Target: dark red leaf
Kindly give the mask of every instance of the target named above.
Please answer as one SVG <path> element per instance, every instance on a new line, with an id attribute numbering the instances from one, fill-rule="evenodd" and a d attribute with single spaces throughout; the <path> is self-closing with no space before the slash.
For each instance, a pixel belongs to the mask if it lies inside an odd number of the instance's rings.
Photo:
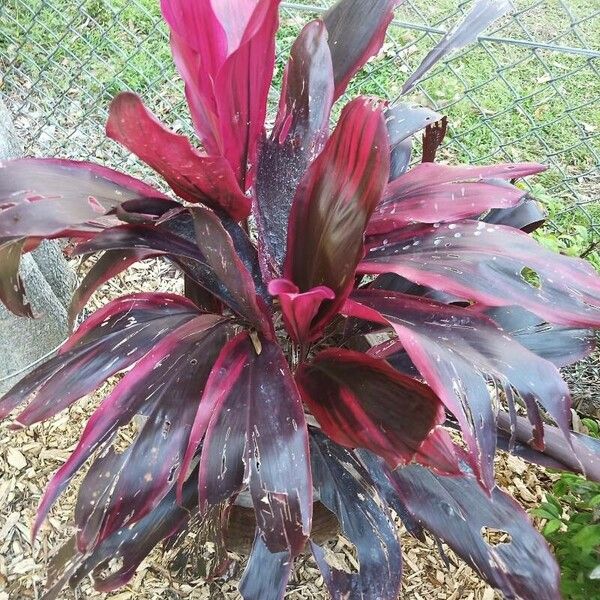
<path id="1" fill-rule="evenodd" d="M 122 297 L 108 304 L 89 317 L 62 347 L 59 354 L 34 370 L 15 385 L 0 401 L 0 418 L 4 418 L 16 407 L 33 397 L 32 403 L 17 417 L 17 423 L 26 426 L 46 419 L 56 414 L 83 396 L 91 392 L 112 375 L 129 367 L 142 357 L 168 332 L 198 315 L 198 311 L 194 305 L 183 297 L 170 294 L 137 294 Z"/>
<path id="2" fill-rule="evenodd" d="M 199 400 L 205 382 L 201 380 L 193 384 L 196 371 L 193 367 L 205 360 L 204 356 L 212 349 L 217 350 L 214 335 L 222 334 L 224 319 L 213 315 L 202 315 L 190 320 L 165 336 L 125 376 L 89 419 L 77 446 L 67 461 L 56 473 L 50 482 L 40 503 L 33 530 L 34 536 L 50 508 L 75 474 L 97 449 L 110 443 L 120 427 L 126 425 L 137 413 L 149 418 L 158 415 L 162 407 L 179 414 Z M 148 447 L 142 463 L 133 468 L 133 474 L 144 478 L 146 466 L 152 475 L 146 486 L 139 486 L 132 490 L 126 485 L 127 495 L 135 493 L 135 499 L 127 508 L 117 507 L 112 518 L 119 521 L 119 525 L 129 521 L 138 519 L 168 491 L 170 471 L 180 463 L 188 438 L 181 439 L 181 428 L 186 429 L 185 422 L 173 419 L 163 441 L 156 445 L 159 458 L 164 444 L 167 457 L 171 454 L 171 440 L 175 440 L 181 456 L 174 457 L 172 464 L 167 460 L 155 458 Z M 173 394 L 173 384 L 179 380 L 184 393 L 181 399 Z M 110 481 L 118 482 L 119 473 L 111 473 Z M 187 428 L 191 426 L 193 410 L 191 416 Z M 138 439 L 144 441 L 144 432 Z M 98 480 L 98 485 L 102 485 L 102 480 Z M 161 470 L 155 473 L 154 468 Z"/>
<path id="3" fill-rule="evenodd" d="M 131 250 L 115 250 L 105 252 L 89 270 L 73 295 L 69 309 L 69 322 L 73 323 L 77 315 L 84 307 L 89 299 L 99 287 L 134 264 L 138 262 L 151 257 L 154 255 L 152 251 L 133 249 Z"/>
<path id="4" fill-rule="evenodd" d="M 14 314 L 21 317 L 33 317 L 33 313 L 30 305 L 25 296 L 25 291 L 23 283 L 19 273 L 19 269 L 22 251 L 26 240 L 22 238 L 18 238 L 11 241 L 0 243 L 0 301 Z"/>
<path id="5" fill-rule="evenodd" d="M 333 69 L 335 80 L 335 99 L 339 98 L 344 92 L 349 82 L 371 57 L 378 53 L 384 41 L 386 31 L 393 17 L 393 11 L 403 0 L 340 0 L 325 14 L 324 19 L 329 35 L 329 44 L 333 61 Z"/>
<path id="6" fill-rule="evenodd" d="M 510 337 L 491 320 L 471 310 L 403 294 L 378 290 L 362 290 L 354 293 L 343 310 L 349 315 L 390 324 L 398 337 L 399 342 L 428 384 L 458 420 L 471 453 L 471 464 L 489 490 L 493 488 L 493 459 L 495 451 L 495 415 L 493 404 L 495 394 L 488 385 L 490 378 L 512 398 L 512 389 L 516 390 L 527 406 L 529 417 L 536 427 L 536 438 L 538 445 L 542 445 L 542 423 L 537 403 L 544 407 L 559 425 L 565 436 L 569 439 L 570 409 L 570 397 L 568 389 L 555 366 L 532 353 Z"/>
<path id="7" fill-rule="evenodd" d="M 453 452 L 453 445 L 448 435 L 440 426 L 445 420 L 445 411 L 441 402 L 428 386 L 400 373 L 382 361 L 354 351 L 332 348 L 319 353 L 311 364 L 303 364 L 295 375 L 304 400 L 326 434 L 337 443 L 350 448 L 360 447 L 368 449 L 383 457 L 392 468 L 414 461 L 437 468 L 444 472 L 459 472 L 457 459 Z"/>
<path id="8" fill-rule="evenodd" d="M 206 434 L 201 455 L 199 482 L 200 508 L 221 503 L 239 492 L 245 484 L 249 486 L 260 534 L 271 552 L 290 551 L 294 556 L 302 551 L 310 531 L 312 510 L 312 491 L 308 447 L 308 435 L 301 399 L 282 351 L 277 344 L 261 336 L 254 342 L 243 332 L 225 347 L 209 379 L 190 438 L 190 445 L 200 439 L 205 429 Z"/>
<path id="9" fill-rule="evenodd" d="M 266 274 L 272 270 L 279 275 L 283 264 L 290 208 L 298 184 L 308 165 L 321 150 L 327 138 L 334 86 L 331 56 L 327 40 L 327 32 L 322 21 L 317 20 L 310 23 L 304 28 L 291 49 L 291 56 L 284 73 L 278 116 L 270 138 L 263 143 L 260 152 L 256 185 L 258 221 L 265 253 L 264 261 Z"/>
<path id="10" fill-rule="evenodd" d="M 518 503 L 498 488 L 493 489 L 489 498 L 482 489 L 475 478 L 468 475 L 461 477 L 447 477 L 436 475 L 424 468 L 415 465 L 398 469 L 394 474 L 394 481 L 401 500 L 414 517 L 428 530 L 444 542 L 493 586 L 498 589 L 508 598 L 535 598 L 541 600 L 560 600 L 558 566 L 546 542 L 533 526 L 527 515 Z M 507 539 L 499 542 L 485 540 L 486 529 L 507 533 Z"/>
<path id="11" fill-rule="evenodd" d="M 409 92 L 436 63 L 453 52 L 477 40 L 478 35 L 497 19 L 509 11 L 511 7 L 509 0 L 478 0 L 470 12 L 451 30 L 443 38 L 427 55 L 414 72 L 405 83 L 402 89 L 403 94 Z"/>
<path id="12" fill-rule="evenodd" d="M 211 156 L 203 155 L 194 148 L 186 137 L 172 132 L 162 125 L 158 120 L 143 104 L 138 96 L 128 91 L 118 95 L 112 103 L 106 129 L 107 136 L 123 145 L 163 176 L 178 196 L 190 202 L 201 202 L 212 208 L 222 209 L 238 221 L 247 217 L 250 212 L 250 200 L 240 189 L 232 169 L 226 159 L 220 156 Z"/>
<path id="13" fill-rule="evenodd" d="M 120 405 L 139 402 L 135 397 L 140 395 L 144 402 L 138 409 L 145 419 L 137 436 L 126 450 L 118 453 L 110 446 L 94 461 L 81 486 L 75 510 L 75 520 L 78 526 L 77 540 L 79 549 L 83 552 L 125 525 L 135 522 L 152 510 L 165 495 L 177 479 L 193 422 L 206 382 L 221 349 L 232 335 L 234 330 L 216 317 L 207 315 L 179 328 L 177 332 L 179 339 L 169 355 L 159 353 L 158 358 L 134 368 L 131 381 L 122 383 L 123 388 Z"/>
<path id="14" fill-rule="evenodd" d="M 351 451 L 336 444 L 318 430 L 311 428 L 311 459 L 314 485 L 320 496 L 321 502 L 338 517 L 342 534 L 355 546 L 360 567 L 358 573 L 348 573 L 332 567 L 327 563 L 324 551 L 316 543 L 311 542 L 312 551 L 332 598 L 360 598 L 364 600 L 396 600 L 399 594 L 402 570 L 401 548 L 397 538 L 397 530 L 366 469 Z"/>
<path id="15" fill-rule="evenodd" d="M 498 165 L 477 167 L 456 167 L 431 163 L 424 163 L 416 166 L 407 173 L 390 182 L 369 224 L 368 233 L 375 234 L 395 231 L 400 227 L 414 222 L 433 223 L 450 221 L 477 216 L 491 208 L 506 208 L 516 206 L 526 192 L 501 180 L 501 185 L 482 179 L 492 177 L 519 177 L 544 171 L 545 167 L 535 164 Z"/>
<path id="16" fill-rule="evenodd" d="M 360 273 L 379 273 L 394 272 L 416 283 L 442 290 L 462 298 L 477 301 L 486 306 L 519 305 L 549 322 L 578 327 L 597 327 L 600 323 L 600 279 L 591 265 L 585 261 L 560 255 L 545 249 L 526 234 L 514 228 L 471 221 L 443 225 L 412 227 L 385 236 L 373 237 L 369 241 L 372 248 L 358 268 Z M 539 288 L 521 275 L 525 268 L 530 268 L 537 274 L 540 283 Z"/>
<path id="17" fill-rule="evenodd" d="M 285 594 L 285 589 L 291 573 L 293 562 L 289 551 L 278 552 L 274 553 L 269 550 L 258 530 L 254 542 L 247 565 L 239 584 L 239 590 L 243 600 L 282 600 Z"/>
<path id="18" fill-rule="evenodd" d="M 326 286 L 336 293 L 336 300 L 322 308 L 314 326 L 317 330 L 332 316 L 352 288 L 356 266 L 363 255 L 363 235 L 367 223 L 380 198 L 389 176 L 389 143 L 383 115 L 383 104 L 361 97 L 348 104 L 343 111 L 335 131 L 321 154 L 311 166 L 300 184 L 292 207 L 284 272 L 285 277 L 296 285 L 302 293 L 320 286 Z"/>

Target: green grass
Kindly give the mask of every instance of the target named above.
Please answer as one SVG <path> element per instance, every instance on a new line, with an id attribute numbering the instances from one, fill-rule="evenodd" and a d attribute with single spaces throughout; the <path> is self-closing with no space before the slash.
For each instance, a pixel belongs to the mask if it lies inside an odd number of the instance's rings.
<path id="1" fill-rule="evenodd" d="M 584 58 L 551 52 L 538 52 L 542 64 L 530 50 L 504 44 L 489 44 L 474 49 L 450 62 L 450 69 L 438 68 L 419 90 L 411 94 L 408 100 L 445 107 L 450 120 L 449 142 L 443 157 L 455 161 L 536 160 L 549 163 L 549 171 L 535 179 L 535 188 L 558 227 L 544 229 L 543 238 L 545 244 L 569 254 L 584 253 L 597 239 L 591 231 L 590 223 L 600 223 L 600 208 L 593 203 L 593 175 L 599 170 L 592 152 L 600 155 L 600 81 Z M 69 0 L 4 0 L 0 9 L 0 73 L 5 73 L 0 89 L 19 107 L 18 100 L 32 98 L 41 115 L 52 114 L 69 134 L 80 119 L 100 131 L 108 102 L 118 92 L 127 88 L 137 91 L 167 122 L 189 132 L 189 119 L 181 104 L 182 87 L 172 66 L 165 27 L 160 21 L 159 0 L 88 0 L 80 7 Z M 359 93 L 396 98 L 409 71 L 416 66 L 433 43 L 417 31 L 392 26 L 382 53 L 368 64 L 351 85 L 350 95 Z M 558 0 L 548 0 L 542 7 L 520 17 L 534 37 L 547 40 L 570 28 Z M 279 84 L 287 51 L 309 14 L 283 12 L 278 41 L 279 57 L 275 80 Z M 439 0 L 434 4 L 418 0 L 411 3 L 424 10 L 433 26 L 456 9 L 456 0 Z M 587 20 L 578 28 L 584 43 L 594 48 L 594 40 L 600 39 L 600 18 Z M 576 17 L 591 13 L 590 2 L 571 0 L 569 5 Z M 36 152 L 40 131 L 25 127 L 26 145 Z M 420 21 L 410 5 L 399 10 L 398 19 L 409 22 Z M 570 210 L 574 200 L 572 190 L 589 203 L 584 210 Z M 512 24 L 498 35 L 523 38 L 524 33 Z M 581 47 L 583 41 L 568 34 L 556 42 Z M 58 133 L 54 148 L 74 153 L 80 148 L 61 146 Z M 518 0 L 519 9 L 531 4 L 531 0 Z M 319 0 L 301 0 L 305 4 L 320 4 Z M 598 253 L 590 257 L 598 267 Z"/>

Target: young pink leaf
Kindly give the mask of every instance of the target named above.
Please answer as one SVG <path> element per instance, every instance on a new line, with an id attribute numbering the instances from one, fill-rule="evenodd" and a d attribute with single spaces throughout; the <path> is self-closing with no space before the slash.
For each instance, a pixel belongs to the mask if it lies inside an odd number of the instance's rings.
<path id="1" fill-rule="evenodd" d="M 353 285 L 356 266 L 363 255 L 363 235 L 369 219 L 380 198 L 389 176 L 389 143 L 381 103 L 361 97 L 348 104 L 343 111 L 338 124 L 321 155 L 313 163 L 304 177 L 295 196 L 290 219 L 284 276 L 298 287 L 301 292 L 307 292 L 320 286 L 326 286 L 336 294 L 336 300 L 323 306 L 313 329 L 318 330 L 334 315 Z"/>
<path id="2" fill-rule="evenodd" d="M 301 400 L 284 355 L 277 344 L 261 336 L 254 345 L 247 333 L 241 333 L 225 347 L 213 370 L 200 405 L 200 411 L 207 401 L 214 409 L 207 428 L 201 455 L 199 479 L 199 495 L 201 509 L 227 500 L 248 483 L 260 534 L 271 552 L 289 551 L 293 556 L 302 551 L 311 528 L 312 508 L 312 490 L 308 448 L 308 434 Z"/>
<path id="3" fill-rule="evenodd" d="M 512 388 L 520 395 L 528 409 L 528 415 L 535 428 L 537 446 L 543 447 L 543 426 L 537 403 L 544 407 L 556 421 L 568 440 L 570 433 L 570 397 L 568 388 L 557 369 L 549 362 L 538 357 L 511 338 L 490 319 L 472 310 L 436 302 L 413 296 L 380 290 L 356 291 L 343 309 L 348 315 L 391 324 L 402 346 L 427 383 L 458 420 L 471 453 L 471 463 L 481 480 L 489 489 L 493 489 L 493 459 L 495 451 L 495 412 L 493 408 L 493 393 L 487 383 L 492 379 L 512 399 Z"/>
<path id="4" fill-rule="evenodd" d="M 107 136 L 123 145 L 163 176 L 178 196 L 190 202 L 200 202 L 212 208 L 222 209 L 238 221 L 246 218 L 250 211 L 250 201 L 240 189 L 230 165 L 223 157 L 203 155 L 193 148 L 186 137 L 169 131 L 158 120 L 143 104 L 138 96 L 129 92 L 119 94 L 112 103 L 106 128 Z"/>
<path id="5" fill-rule="evenodd" d="M 291 337 L 298 343 L 303 343 L 311 341 L 310 336 L 311 323 L 325 300 L 335 300 L 335 295 L 332 290 L 323 285 L 303 293 L 299 293 L 298 287 L 287 279 L 271 280 L 268 288 L 270 293 L 279 298 L 284 322 L 287 330 Z"/>
<path id="6" fill-rule="evenodd" d="M 393 17 L 393 11 L 404 0 L 340 0 L 325 14 L 324 19 L 329 35 L 329 41 L 333 62 L 335 85 L 335 99 L 339 98 L 345 91 L 349 82 L 371 57 L 378 53 L 383 44 L 386 31 Z"/>
<path id="7" fill-rule="evenodd" d="M 549 322 L 583 328 L 600 326 L 600 278 L 591 265 L 583 260 L 568 257 L 546 250 L 528 235 L 514 228 L 473 221 L 464 221 L 438 226 L 416 226 L 368 239 L 370 250 L 357 270 L 362 273 L 384 273 L 393 272 L 421 285 L 439 289 L 465 299 L 476 301 L 485 306 L 519 305 Z M 525 278 L 522 273 L 527 267 L 537 274 L 539 285 Z"/>

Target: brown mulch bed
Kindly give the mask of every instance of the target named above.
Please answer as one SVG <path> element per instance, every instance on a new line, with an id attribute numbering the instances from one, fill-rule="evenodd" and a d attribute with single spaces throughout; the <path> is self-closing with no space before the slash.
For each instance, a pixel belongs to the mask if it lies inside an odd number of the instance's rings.
<path id="1" fill-rule="evenodd" d="M 0 600 L 36 599 L 41 597 L 44 588 L 46 564 L 49 558 L 70 536 L 78 478 L 73 482 L 54 508 L 38 539 L 31 545 L 30 529 L 41 494 L 50 477 L 63 463 L 76 445 L 86 420 L 106 390 L 101 390 L 93 396 L 76 404 L 50 421 L 25 430 L 11 432 L 4 423 L 0 425 Z M 237 582 L 243 568 L 243 557 L 225 580 L 206 583 L 199 579 L 191 566 L 175 576 L 169 569 L 169 557 L 156 550 L 142 565 L 129 585 L 117 592 L 107 595 L 95 592 L 87 580 L 77 592 L 64 590 L 60 600 L 84 599 L 139 600 L 227 600 L 238 598 Z M 446 567 L 431 539 L 424 544 L 414 539 L 400 526 L 404 557 L 403 598 L 410 600 L 493 600 L 501 597 L 479 579 L 473 571 L 448 551 L 448 555 L 457 566 Z M 134 266 L 120 277 L 104 286 L 88 305 L 93 310 L 113 297 L 141 290 L 182 291 L 180 281 L 171 267 L 155 260 Z M 526 509 L 536 506 L 550 487 L 553 476 L 512 456 L 502 455 L 497 460 L 497 478 L 500 485 L 520 501 Z M 327 599 L 323 581 L 311 557 L 300 557 L 286 596 L 291 600 Z M 341 537 L 331 543 L 335 562 L 352 568 L 355 562 L 350 544 Z"/>

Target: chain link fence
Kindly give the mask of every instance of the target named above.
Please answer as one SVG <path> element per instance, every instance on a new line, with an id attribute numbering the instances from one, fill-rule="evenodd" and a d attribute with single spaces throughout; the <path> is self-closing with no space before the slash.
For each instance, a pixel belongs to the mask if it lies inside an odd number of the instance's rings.
<path id="1" fill-rule="evenodd" d="M 446 151 L 453 159 L 474 162 L 509 160 L 541 160 L 552 168 L 535 182 L 534 192 L 548 205 L 553 229 L 550 237 L 560 250 L 598 259 L 596 248 L 600 240 L 600 211 L 595 196 L 600 176 L 600 8 L 582 0 L 517 0 L 514 12 L 485 33 L 476 44 L 439 66 L 408 98 L 439 109 L 450 116 L 451 128 Z M 108 102 L 119 91 L 130 88 L 142 95 L 149 106 L 173 127 L 191 133 L 181 85 L 170 59 L 167 30 L 160 18 L 158 0 L 3 0 L 0 10 L 0 86 L 28 154 L 53 155 L 95 160 L 139 172 L 141 167 L 102 135 Z M 349 94 L 368 93 L 397 100 L 402 81 L 437 40 L 470 6 L 471 2 L 408 0 L 399 9 L 380 56 L 371 61 L 350 87 Z M 277 83 L 290 45 L 305 21 L 319 14 L 331 4 L 331 0 L 308 2 L 283 2 Z"/>

